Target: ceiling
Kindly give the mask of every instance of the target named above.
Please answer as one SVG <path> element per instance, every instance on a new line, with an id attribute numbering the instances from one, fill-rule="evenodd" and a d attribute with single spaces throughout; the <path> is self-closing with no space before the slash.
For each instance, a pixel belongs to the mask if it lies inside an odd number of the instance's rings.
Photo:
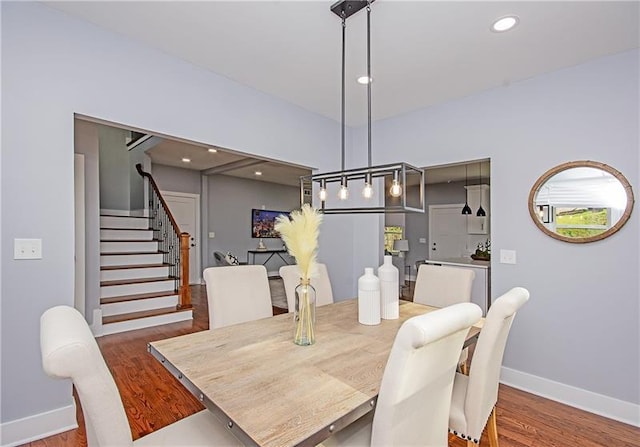
<path id="1" fill-rule="evenodd" d="M 460 98 L 489 89 L 501 87 L 542 74 L 640 46 L 640 1 L 507 1 L 485 2 L 375 0 L 371 14 L 372 116 L 374 121 Z M 287 101 L 336 121 L 340 121 L 341 20 L 328 9 L 334 1 L 262 1 L 89 1 L 45 2 L 49 6 L 135 40 L 250 87 Z M 346 123 L 351 126 L 366 125 L 366 87 L 356 83 L 356 78 L 366 73 L 366 14 L 364 10 L 347 19 L 346 84 Z M 200 170 L 248 158 L 238 153 L 208 153 L 203 145 L 167 141 L 149 151 L 154 162 Z M 296 185 L 300 167 L 288 171 L 286 165 L 265 161 L 224 173 L 255 179 L 255 170 L 262 170 L 264 180 Z M 427 183 L 464 180 L 463 166 L 434 170 L 427 173 Z M 488 30 L 495 19 L 512 14 L 519 16 L 519 24 L 509 32 L 495 33 Z M 180 160 L 185 156 L 193 160 L 188 165 Z"/>
<path id="2" fill-rule="evenodd" d="M 373 119 L 383 119 L 530 78 L 537 75 L 582 63 L 587 60 L 639 47 L 639 1 L 504 1 L 486 2 L 377 0 L 372 6 L 371 20 L 372 110 Z M 265 1 L 88 1 L 48 2 L 44 4 L 91 22 L 105 29 L 119 33 L 228 78 L 338 121 L 340 117 L 341 26 L 339 18 L 328 10 L 333 1 Z M 366 88 L 354 82 L 357 77 L 366 74 L 366 14 L 364 10 L 347 19 L 346 112 L 348 126 L 358 126 L 366 123 Z M 488 30 L 494 19 L 513 13 L 519 17 L 519 25 L 509 32 L 495 33 Z"/>

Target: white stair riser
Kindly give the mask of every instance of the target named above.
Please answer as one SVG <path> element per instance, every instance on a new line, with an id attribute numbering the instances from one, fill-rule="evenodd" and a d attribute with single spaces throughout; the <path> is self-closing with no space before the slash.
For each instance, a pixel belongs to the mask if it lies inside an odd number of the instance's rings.
<path id="1" fill-rule="evenodd" d="M 186 311 L 169 314 L 143 318 L 114 323 L 109 323 L 102 326 L 103 331 L 101 335 L 106 335 L 133 330 L 139 329 L 193 319 L 192 311 Z"/>
<path id="2" fill-rule="evenodd" d="M 103 298 L 119 296 L 139 294 L 144 293 L 161 292 L 174 290 L 174 280 L 168 280 L 164 281 L 150 282 L 147 283 L 131 284 L 108 286 L 100 286 L 100 297 Z"/>
<path id="3" fill-rule="evenodd" d="M 103 316 L 109 316 L 141 311 L 172 307 L 177 306 L 178 302 L 179 302 L 178 295 L 173 295 L 171 296 L 142 299 L 116 303 L 104 304 L 101 305 L 102 313 Z"/>
<path id="4" fill-rule="evenodd" d="M 155 241 L 150 241 L 148 242 L 100 242 L 100 249 L 101 253 L 128 252 L 141 252 L 158 251 L 158 243 Z"/>
<path id="5" fill-rule="evenodd" d="M 149 219 L 143 218 L 126 217 L 110 216 L 100 216 L 100 228 L 126 228 L 147 229 L 149 226 Z"/>
<path id="6" fill-rule="evenodd" d="M 163 277 L 169 275 L 169 269 L 168 265 L 163 267 L 138 268 L 111 270 L 101 270 L 100 279 L 102 281 L 107 281 L 141 278 Z"/>
<path id="7" fill-rule="evenodd" d="M 163 263 L 163 254 L 145 254 L 143 255 L 135 254 L 129 255 L 116 255 L 100 256 L 100 265 L 103 266 L 126 265 L 154 264 Z"/>
<path id="8" fill-rule="evenodd" d="M 106 229 L 100 229 L 100 240 L 151 240 L 153 237 L 153 231 L 149 230 L 136 230 L 124 229 L 120 230 Z"/>

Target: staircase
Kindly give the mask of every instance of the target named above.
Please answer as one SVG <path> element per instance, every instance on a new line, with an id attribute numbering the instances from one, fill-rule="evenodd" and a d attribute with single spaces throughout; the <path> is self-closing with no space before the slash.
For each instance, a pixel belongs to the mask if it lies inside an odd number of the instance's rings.
<path id="1" fill-rule="evenodd" d="M 170 264 L 163 262 L 164 253 L 159 249 L 159 243 L 150 227 L 150 219 L 146 217 L 123 216 L 103 214 L 100 218 L 100 306 L 102 314 L 102 327 L 100 333 L 104 335 L 192 319 L 192 308 L 179 309 L 178 279 L 170 275 Z"/>

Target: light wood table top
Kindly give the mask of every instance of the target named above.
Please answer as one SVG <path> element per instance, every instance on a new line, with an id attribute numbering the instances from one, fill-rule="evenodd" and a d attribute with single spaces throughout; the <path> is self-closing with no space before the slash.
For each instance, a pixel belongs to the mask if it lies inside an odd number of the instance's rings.
<path id="1" fill-rule="evenodd" d="M 399 320 L 382 320 L 381 325 L 367 326 L 357 323 L 357 300 L 349 300 L 316 308 L 316 344 L 309 346 L 298 346 L 293 343 L 292 313 L 149 343 L 149 350 L 174 376 L 228 426 L 235 435 L 247 445 L 274 446 L 315 445 L 374 408 L 387 359 L 397 331 L 406 319 L 436 309 L 401 300 Z M 480 330 L 478 325 L 470 330 L 466 344 L 474 343 Z"/>

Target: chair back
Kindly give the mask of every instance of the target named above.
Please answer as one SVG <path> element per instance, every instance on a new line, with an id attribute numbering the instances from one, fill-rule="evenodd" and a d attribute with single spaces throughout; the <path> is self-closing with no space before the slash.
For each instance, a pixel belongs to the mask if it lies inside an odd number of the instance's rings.
<path id="1" fill-rule="evenodd" d="M 58 378 L 70 378 L 75 386 L 83 411 L 89 447 L 122 446 L 133 446 L 131 432 L 118 389 L 99 349 L 95 339 L 84 318 L 76 309 L 68 306 L 57 306 L 46 311 L 40 318 L 40 342 L 43 370 L 50 376 Z"/>
<path id="2" fill-rule="evenodd" d="M 461 303 L 408 319 L 403 323 L 396 336 L 384 371 L 373 421 L 371 442 L 371 446 L 410 445 L 447 446 L 448 441 L 448 424 L 453 382 L 458 359 L 469 328 L 481 319 L 482 311 L 477 305 L 470 303 Z"/>
<path id="3" fill-rule="evenodd" d="M 479 336 L 471 364 L 464 406 L 464 411 L 467 424 L 467 429 L 470 434 L 481 433 L 490 414 L 497 401 L 498 386 L 503 356 L 508 336 L 515 314 L 529 299 L 529 293 L 525 288 L 517 287 L 510 290 L 493 302 L 487 314 L 484 325 Z"/>
<path id="4" fill-rule="evenodd" d="M 467 302 L 471 302 L 471 291 L 475 273 L 472 269 L 422 264 L 418 270 L 414 292 L 414 302 L 421 304 L 442 308 L 453 304 Z"/>
<path id="5" fill-rule="evenodd" d="M 203 276 L 206 283 L 209 317 L 209 327 L 212 329 L 273 316 L 271 298 L 266 267 L 262 265 L 240 265 L 236 266 L 211 267 L 204 270 Z"/>
<path id="6" fill-rule="evenodd" d="M 319 306 L 334 303 L 330 279 L 326 265 L 318 262 L 316 272 L 312 275 L 311 284 L 314 288 L 316 292 L 316 306 Z M 280 267 L 279 273 L 283 280 L 288 307 L 289 312 L 293 312 L 295 304 L 295 288 L 300 282 L 300 271 L 297 265 L 288 265 Z"/>

